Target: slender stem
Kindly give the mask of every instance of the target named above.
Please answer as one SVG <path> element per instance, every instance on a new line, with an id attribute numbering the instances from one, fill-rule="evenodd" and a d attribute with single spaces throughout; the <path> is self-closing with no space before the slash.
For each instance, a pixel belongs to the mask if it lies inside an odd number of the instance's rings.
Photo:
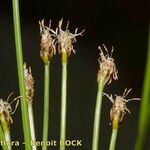
<path id="1" fill-rule="evenodd" d="M 44 110 L 43 117 L 44 121 L 43 122 L 43 143 L 45 140 L 45 143 L 48 139 L 48 135 L 49 123 L 49 88 L 50 76 L 50 72 L 49 70 L 50 64 L 45 64 L 44 69 L 44 108 L 43 112 Z M 45 145 L 43 145 L 42 149 L 45 150 L 47 150 L 47 146 Z"/>
<path id="2" fill-rule="evenodd" d="M 17 0 L 12 0 L 13 10 L 14 29 L 15 38 L 16 50 L 17 65 L 18 73 L 19 82 L 20 94 L 22 96 L 21 105 L 22 116 L 23 128 L 24 133 L 25 145 L 26 150 L 31 150 L 30 137 L 30 130 L 28 114 L 27 105 L 26 96 L 25 87 L 24 78 L 23 61 L 22 46 L 21 35 L 20 26 L 20 22 L 19 5 L 19 1 Z"/>
<path id="3" fill-rule="evenodd" d="M 4 131 L 3 130 L 1 124 L 0 125 L 0 141 L 5 141 Z M 8 148 L 5 144 L 1 144 L 1 145 L 3 149 L 4 150 L 8 150 Z"/>
<path id="4" fill-rule="evenodd" d="M 148 43 L 147 60 L 146 64 L 144 80 L 143 88 L 141 105 L 140 116 L 138 127 L 138 136 L 136 141 L 135 150 L 140 150 L 144 148 L 144 144 L 147 132 L 149 125 L 149 111 L 148 113 L 149 109 L 150 101 L 149 102 L 150 96 L 150 68 L 149 70 L 150 64 L 150 25 L 149 23 L 149 28 Z"/>
<path id="5" fill-rule="evenodd" d="M 61 90 L 61 116 L 60 131 L 60 137 L 61 143 L 63 143 L 64 140 L 65 142 L 66 136 L 66 116 L 67 100 L 67 55 L 68 54 L 64 53 L 62 55 L 62 80 L 61 87 L 62 85 Z M 61 144 L 60 145 L 60 150 L 65 150 L 65 144 Z"/>
<path id="6" fill-rule="evenodd" d="M 8 148 L 8 150 L 12 150 L 11 143 L 10 132 L 11 131 L 7 130 L 5 132 L 4 130 L 5 140 L 8 142 L 10 142 L 10 144 L 7 144 Z"/>
<path id="7" fill-rule="evenodd" d="M 9 128 L 7 122 L 6 123 L 5 118 L 2 114 L 1 118 L 1 122 L 4 133 L 5 141 L 9 143 L 10 144 L 6 144 L 7 146 L 7 148 L 5 149 L 12 150 L 11 144 L 11 140 Z"/>
<path id="8" fill-rule="evenodd" d="M 28 103 L 28 107 L 29 121 L 30 126 L 31 140 L 32 142 L 36 141 L 35 130 L 34 123 L 34 119 L 33 110 L 32 103 Z M 32 150 L 37 150 L 37 149 L 36 145 L 32 145 Z"/>
<path id="9" fill-rule="evenodd" d="M 4 134 L 1 124 L 0 125 L 0 141 L 4 140 Z"/>
<path id="10" fill-rule="evenodd" d="M 116 140 L 117 138 L 118 128 L 114 129 L 112 129 L 111 139 L 110 144 L 109 150 L 115 150 Z"/>
<path id="11" fill-rule="evenodd" d="M 120 112 L 119 112 L 117 113 L 116 114 L 114 118 L 113 117 L 112 126 L 112 131 L 110 143 L 109 150 L 115 150 L 115 148 L 117 136 L 119 125 L 118 127 L 119 121 Z"/>
<path id="12" fill-rule="evenodd" d="M 97 97 L 95 111 L 94 123 L 93 134 L 93 135 L 92 150 L 98 150 L 98 146 L 99 136 L 100 132 L 99 134 L 100 123 L 101 111 L 102 103 L 102 99 L 104 86 L 104 82 L 101 80 L 99 80 L 98 83 L 98 88 Z"/>

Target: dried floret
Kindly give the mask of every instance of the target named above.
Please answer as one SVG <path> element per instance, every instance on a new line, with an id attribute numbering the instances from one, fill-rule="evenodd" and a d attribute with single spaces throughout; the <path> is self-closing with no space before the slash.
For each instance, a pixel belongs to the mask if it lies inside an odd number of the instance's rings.
<path id="1" fill-rule="evenodd" d="M 112 95 L 109 96 L 108 94 L 104 93 L 112 103 L 112 107 L 110 111 L 110 119 L 112 122 L 115 118 L 116 121 L 117 119 L 119 123 L 120 122 L 122 121 L 124 116 L 126 113 L 126 112 L 130 113 L 130 110 L 127 108 L 126 103 L 128 103 L 130 101 L 137 100 L 141 100 L 138 98 L 126 99 L 127 95 L 130 93 L 131 89 L 127 90 L 128 89 L 125 89 L 123 95 L 121 96 L 115 95 L 115 97 L 114 99 Z"/>
<path id="2" fill-rule="evenodd" d="M 50 28 L 51 27 L 51 23 L 50 22 L 49 27 L 47 27 L 44 25 L 44 19 L 41 21 L 39 21 L 40 29 L 41 41 L 41 45 L 40 43 L 41 48 L 40 55 L 42 59 L 46 64 L 50 62 L 50 60 L 55 53 L 56 53 L 55 42 L 55 37 L 56 39 L 55 35 L 50 32 L 50 31 L 54 31 Z"/>
<path id="3" fill-rule="evenodd" d="M 25 81 L 26 95 L 28 102 L 32 102 L 33 101 L 34 89 L 34 80 L 32 74 L 30 66 L 28 69 L 25 62 L 24 64 L 24 75 Z"/>
<path id="4" fill-rule="evenodd" d="M 115 65 L 113 57 L 112 59 L 112 54 L 114 49 L 112 46 L 111 54 L 109 55 L 108 51 L 104 44 L 103 45 L 103 46 L 107 54 L 105 56 L 104 53 L 101 47 L 99 45 L 100 53 L 100 57 L 98 61 L 99 61 L 99 64 L 100 68 L 99 66 L 98 76 L 98 80 L 103 80 L 105 85 L 106 83 L 110 84 L 112 81 L 112 79 L 116 80 L 118 79 L 117 72 L 118 74 L 118 70 L 116 69 L 116 65 Z"/>
<path id="5" fill-rule="evenodd" d="M 8 97 L 6 101 L 5 101 L 2 99 L 0 99 L 0 119 L 1 121 L 5 121 L 7 123 L 8 127 L 9 127 L 12 122 L 13 124 L 13 121 L 11 115 L 15 113 L 16 110 L 19 103 L 19 100 L 20 96 L 15 98 L 13 101 L 9 102 L 9 100 L 11 96 L 13 93 L 11 93 Z M 12 110 L 12 106 L 11 106 L 16 100 L 16 104 L 14 110 Z"/>
<path id="6" fill-rule="evenodd" d="M 65 30 L 62 30 L 62 27 L 63 19 L 59 21 L 58 30 L 59 28 L 59 33 L 57 33 L 57 41 L 59 45 L 58 48 L 59 53 L 67 53 L 68 56 L 72 55 L 71 54 L 71 52 L 75 53 L 75 51 L 73 47 L 73 43 L 76 42 L 76 38 L 77 36 L 81 36 L 84 31 L 85 30 L 81 31 L 83 32 L 77 33 L 78 32 L 78 28 L 75 29 L 75 33 L 74 34 L 70 32 L 68 28 L 69 24 L 69 22 L 68 22 Z"/>

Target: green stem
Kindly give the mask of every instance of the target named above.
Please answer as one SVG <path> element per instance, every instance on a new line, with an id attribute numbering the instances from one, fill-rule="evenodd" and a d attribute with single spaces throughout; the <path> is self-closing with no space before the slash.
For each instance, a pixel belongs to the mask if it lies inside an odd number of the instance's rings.
<path id="1" fill-rule="evenodd" d="M 97 97 L 95 111 L 94 123 L 93 134 L 92 150 L 98 150 L 98 146 L 99 136 L 100 132 L 99 134 L 100 122 L 101 112 L 102 102 L 102 98 L 103 94 L 104 84 L 103 80 L 98 80 L 98 88 Z"/>
<path id="2" fill-rule="evenodd" d="M 5 141 L 4 131 L 3 130 L 1 124 L 0 125 L 0 141 Z M 2 144 L 1 147 L 2 145 L 3 150 L 8 150 L 8 147 L 6 145 Z"/>
<path id="3" fill-rule="evenodd" d="M 36 141 L 35 130 L 34 123 L 34 119 L 33 110 L 32 103 L 28 103 L 28 107 L 29 121 L 30 126 L 31 140 L 32 142 Z M 36 145 L 32 145 L 32 150 L 37 150 L 37 149 Z"/>
<path id="4" fill-rule="evenodd" d="M 17 65 L 18 73 L 19 82 L 20 94 L 22 96 L 21 105 L 22 116 L 23 128 L 24 133 L 25 145 L 26 150 L 31 150 L 30 137 L 30 130 L 28 114 L 27 105 L 26 96 L 25 87 L 24 78 L 23 61 L 22 46 L 21 35 L 20 26 L 20 22 L 19 5 L 19 1 L 17 0 L 12 0 L 13 10 L 14 29 L 15 38 L 16 50 Z"/>
<path id="5" fill-rule="evenodd" d="M 61 115 L 60 130 L 60 139 L 62 142 L 66 140 L 66 116 L 67 100 L 67 55 L 68 54 L 64 53 L 62 55 L 62 80 L 61 87 L 62 85 L 61 90 Z M 60 150 L 65 150 L 65 144 L 60 144 Z"/>
<path id="6" fill-rule="evenodd" d="M 114 128 L 116 129 L 112 129 L 111 139 L 110 144 L 109 150 L 115 150 L 116 140 L 117 138 L 118 128 Z"/>
<path id="7" fill-rule="evenodd" d="M 10 144 L 6 144 L 7 149 L 6 147 L 6 149 L 8 150 L 12 150 L 11 144 L 11 140 L 9 128 L 7 122 L 6 123 L 5 118 L 2 114 L 1 118 L 1 122 L 4 133 L 5 141 L 9 143 Z"/>
<path id="8" fill-rule="evenodd" d="M 149 23 L 149 27 L 148 44 L 147 60 L 146 64 L 144 80 L 142 96 L 140 113 L 140 117 L 138 127 L 138 136 L 136 141 L 135 150 L 142 150 L 144 148 L 144 144 L 147 132 L 149 125 L 149 114 L 148 110 L 149 112 L 150 100 L 149 102 L 150 96 L 150 67 L 149 69 L 150 65 L 150 25 Z"/>
<path id="9" fill-rule="evenodd" d="M 44 118 L 43 125 L 43 143 L 45 140 L 45 143 L 48 139 L 48 135 L 49 123 L 49 88 L 50 76 L 50 72 L 49 70 L 50 64 L 45 64 L 44 69 L 44 107 L 43 120 Z M 47 150 L 47 146 L 45 145 L 43 145 L 42 149 L 45 150 Z"/>
<path id="10" fill-rule="evenodd" d="M 4 140 L 4 134 L 1 124 L 0 125 L 0 141 Z"/>
<path id="11" fill-rule="evenodd" d="M 3 140 L 4 139 L 4 135 L 3 130 L 1 124 L 0 125 L 0 140 Z"/>

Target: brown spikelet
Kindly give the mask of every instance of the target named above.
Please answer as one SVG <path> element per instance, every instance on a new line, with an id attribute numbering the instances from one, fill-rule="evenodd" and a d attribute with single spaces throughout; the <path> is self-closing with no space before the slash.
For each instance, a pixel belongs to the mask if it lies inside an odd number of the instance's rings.
<path id="1" fill-rule="evenodd" d="M 114 119 L 117 120 L 118 120 L 119 124 L 123 119 L 123 118 L 126 113 L 126 112 L 130 113 L 130 110 L 127 108 L 126 103 L 128 103 L 130 101 L 137 100 L 141 100 L 138 98 L 126 99 L 126 97 L 129 93 L 131 90 L 132 89 L 126 90 L 128 89 L 125 89 L 123 95 L 121 96 L 115 95 L 115 96 L 114 100 L 112 95 L 109 96 L 108 94 L 104 93 L 105 97 L 106 95 L 107 97 L 112 103 L 112 107 L 110 111 L 110 117 L 111 123 Z"/>
<path id="2" fill-rule="evenodd" d="M 69 24 L 69 22 L 68 22 L 65 30 L 62 30 L 62 26 L 63 20 L 62 18 L 59 22 L 58 29 L 59 29 L 59 33 L 57 35 L 57 41 L 59 45 L 58 51 L 60 52 L 58 53 L 67 53 L 68 56 L 72 55 L 71 54 L 71 52 L 75 53 L 75 51 L 73 47 L 73 43 L 76 42 L 76 38 L 77 36 L 81 36 L 84 31 L 85 30 L 81 31 L 83 32 L 77 33 L 78 32 L 78 28 L 75 29 L 75 33 L 74 34 L 70 32 L 68 28 Z"/>
<path id="3" fill-rule="evenodd" d="M 103 80 L 105 85 L 106 83 L 110 84 L 112 81 L 112 79 L 116 80 L 118 79 L 117 72 L 118 74 L 118 70 L 116 68 L 116 64 L 115 66 L 114 60 L 111 55 L 112 55 L 113 51 L 113 46 L 112 48 L 110 57 L 108 51 L 104 44 L 103 45 L 103 46 L 105 50 L 107 53 L 105 56 L 102 49 L 99 45 L 100 53 L 100 57 L 98 61 L 99 61 L 99 64 L 100 68 L 99 66 L 98 76 L 98 80 Z"/>
<path id="4" fill-rule="evenodd" d="M 14 101 L 9 102 L 9 100 L 11 96 L 13 93 L 11 93 L 7 98 L 7 100 L 5 101 L 2 99 L 0 99 L 0 120 L 6 123 L 7 123 L 7 127 L 9 128 L 11 123 L 13 123 L 13 121 L 11 115 L 14 114 L 18 106 L 19 102 L 20 96 L 19 96 L 14 99 L 12 100 Z M 11 104 L 13 104 L 16 100 L 16 104 L 14 110 L 12 108 Z"/>
<path id="5" fill-rule="evenodd" d="M 50 30 L 50 26 L 48 27 L 47 28 L 44 24 L 44 19 L 41 21 L 39 21 L 40 28 L 41 42 L 40 47 L 41 45 L 40 55 L 44 63 L 46 64 L 50 62 L 50 60 L 55 53 L 56 53 L 55 42 L 55 35 L 50 32 L 50 31 L 54 31 L 51 29 Z"/>
<path id="6" fill-rule="evenodd" d="M 33 101 L 34 89 L 34 80 L 32 76 L 31 68 L 29 67 L 28 69 L 25 62 L 24 64 L 24 75 L 25 81 L 26 95 L 28 102 L 32 102 Z"/>

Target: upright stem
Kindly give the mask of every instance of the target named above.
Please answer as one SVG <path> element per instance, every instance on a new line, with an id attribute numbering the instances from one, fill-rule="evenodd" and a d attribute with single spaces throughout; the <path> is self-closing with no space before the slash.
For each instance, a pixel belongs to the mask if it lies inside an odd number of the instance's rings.
<path id="1" fill-rule="evenodd" d="M 4 134 L 1 124 L 0 125 L 0 141 L 4 140 Z"/>
<path id="2" fill-rule="evenodd" d="M 30 128 L 31 136 L 31 140 L 32 142 L 36 141 L 35 130 L 34 123 L 34 119 L 33 115 L 34 117 L 33 112 L 32 103 L 28 103 L 28 108 L 29 120 Z M 37 150 L 37 149 L 36 145 L 32 145 L 32 150 Z"/>
<path id="3" fill-rule="evenodd" d="M 117 113 L 115 117 L 113 118 L 112 125 L 112 131 L 110 143 L 109 150 L 115 150 L 116 141 L 117 137 L 118 130 L 119 126 L 118 128 L 119 120 L 120 113 Z"/>
<path id="4" fill-rule="evenodd" d="M 109 150 L 115 150 L 116 140 L 117 138 L 118 128 L 116 129 L 112 129 L 111 139 L 110 144 Z"/>
<path id="5" fill-rule="evenodd" d="M 12 150 L 11 144 L 11 140 L 10 133 L 7 122 L 5 120 L 3 114 L 1 117 L 1 122 L 4 133 L 5 141 L 10 143 L 5 145 L 8 145 L 6 146 L 7 148 L 5 149 Z"/>
<path id="6" fill-rule="evenodd" d="M 62 85 L 61 90 L 61 116 L 60 131 L 60 139 L 62 144 L 60 144 L 60 150 L 65 150 L 65 144 L 63 144 L 63 141 L 67 140 L 66 139 L 66 116 L 67 100 L 67 55 L 66 53 L 62 53 L 62 80 L 61 87 Z"/>
<path id="7" fill-rule="evenodd" d="M 99 134 L 100 122 L 101 112 L 102 102 L 102 98 L 103 94 L 104 84 L 103 80 L 98 80 L 98 88 L 97 97 L 95 111 L 94 123 L 93 134 L 92 150 L 98 150 L 99 135 L 100 133 Z"/>
<path id="8" fill-rule="evenodd" d="M 12 150 L 11 144 L 10 131 L 8 130 L 6 130 L 4 131 L 5 139 L 7 142 L 10 142 L 10 144 L 7 144 L 8 148 L 8 150 Z"/>
<path id="9" fill-rule="evenodd" d="M 5 137 L 4 132 L 0 123 L 0 141 L 5 141 Z M 1 145 L 3 149 L 4 150 L 9 150 L 7 146 L 8 145 L 3 144 Z"/>
<path id="10" fill-rule="evenodd" d="M 30 137 L 30 130 L 28 114 L 27 105 L 26 96 L 25 87 L 24 78 L 23 61 L 22 46 L 21 35 L 20 26 L 20 22 L 19 5 L 19 0 L 12 0 L 13 10 L 14 29 L 15 38 L 16 50 L 17 65 L 18 73 L 19 82 L 20 94 L 22 96 L 21 105 L 22 116 L 23 128 L 24 133 L 25 145 L 26 150 L 31 150 Z"/>
<path id="11" fill-rule="evenodd" d="M 143 88 L 141 105 L 140 112 L 140 117 L 138 127 L 138 134 L 135 147 L 135 150 L 140 150 L 144 148 L 144 143 L 146 136 L 147 131 L 149 126 L 150 121 L 149 120 L 149 112 L 150 100 L 149 102 L 150 98 L 150 68 L 149 70 L 150 64 L 150 25 L 149 23 L 149 28 L 148 41 L 147 58 L 146 66 L 145 71 L 144 81 Z"/>
<path id="12" fill-rule="evenodd" d="M 43 123 L 43 142 L 46 142 L 48 140 L 48 136 L 49 122 L 49 88 L 50 76 L 50 72 L 49 70 L 50 64 L 45 64 L 44 69 L 44 107 L 43 112 L 44 110 L 43 116 L 43 120 L 44 118 Z M 47 146 L 44 144 L 42 147 L 43 150 L 47 150 Z"/>

